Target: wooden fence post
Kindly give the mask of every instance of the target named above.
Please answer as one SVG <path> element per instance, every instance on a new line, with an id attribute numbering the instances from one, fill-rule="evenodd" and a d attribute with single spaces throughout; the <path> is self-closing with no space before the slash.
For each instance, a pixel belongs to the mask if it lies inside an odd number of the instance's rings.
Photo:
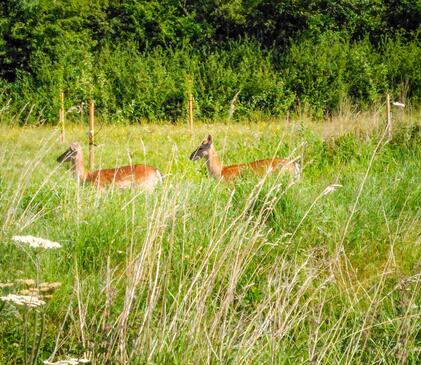
<path id="1" fill-rule="evenodd" d="M 388 94 L 386 94 L 386 104 L 387 122 L 387 128 L 388 138 L 391 139 L 392 131 L 392 123 L 391 114 L 390 95 Z"/>
<path id="2" fill-rule="evenodd" d="M 188 105 L 188 125 L 190 130 L 193 130 L 193 98 L 191 93 L 189 94 Z"/>
<path id="3" fill-rule="evenodd" d="M 89 168 L 91 171 L 94 167 L 94 125 L 95 121 L 94 108 L 95 103 L 92 99 L 91 101 L 90 99 L 88 109 L 89 107 L 89 131 L 88 135 L 89 141 Z"/>
<path id="4" fill-rule="evenodd" d="M 65 119 L 64 100 L 64 93 L 62 90 L 60 93 L 60 100 L 61 104 L 59 114 L 59 120 L 61 131 L 60 139 L 61 143 L 65 143 Z"/>

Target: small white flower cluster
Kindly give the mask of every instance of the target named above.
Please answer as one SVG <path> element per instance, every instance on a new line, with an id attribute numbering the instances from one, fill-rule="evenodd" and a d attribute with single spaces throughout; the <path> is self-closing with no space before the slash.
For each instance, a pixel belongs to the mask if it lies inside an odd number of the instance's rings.
<path id="1" fill-rule="evenodd" d="M 52 298 L 52 293 L 61 286 L 61 282 L 50 282 L 52 283 L 44 282 L 46 283 L 41 283 L 36 287 L 32 287 L 20 291 L 20 294 L 25 295 L 40 296 L 44 299 L 48 299 Z"/>
<path id="2" fill-rule="evenodd" d="M 57 289 L 61 286 L 61 282 L 43 282 L 38 285 L 39 289 L 39 291 L 43 292 L 47 292 L 56 290 Z"/>
<path id="3" fill-rule="evenodd" d="M 30 286 L 34 286 L 36 284 L 35 280 L 31 279 L 18 279 L 17 278 L 16 283 L 23 285 Z"/>
<path id="4" fill-rule="evenodd" d="M 29 295 L 31 296 L 24 295 L 8 294 L 10 295 L 0 297 L 1 302 L 2 301 L 11 302 L 18 305 L 33 308 L 35 308 L 45 304 L 45 301 L 41 300 L 36 296 Z"/>
<path id="5" fill-rule="evenodd" d="M 71 365 L 86 364 L 90 362 L 90 360 L 82 358 L 68 358 L 70 359 L 55 361 L 57 362 L 52 362 L 47 360 L 43 361 L 43 364 L 48 365 Z"/>
<path id="6" fill-rule="evenodd" d="M 35 280 L 31 279 L 16 279 L 16 281 L 14 282 L 0 283 L 0 289 L 21 286 L 32 287 L 29 289 L 34 290 L 36 290 L 42 292 L 48 292 L 53 291 L 57 289 L 61 286 L 61 282 L 42 282 L 38 284 L 36 284 Z"/>
<path id="7" fill-rule="evenodd" d="M 401 102 L 393 102 L 392 104 L 397 107 L 400 108 L 404 108 L 405 106 L 405 104 Z"/>
<path id="8" fill-rule="evenodd" d="M 17 243 L 22 243 L 27 244 L 31 247 L 34 248 L 55 249 L 61 248 L 61 246 L 59 243 L 55 242 L 45 239 L 28 235 L 29 236 L 14 236 L 13 235 L 12 240 Z"/>
<path id="9" fill-rule="evenodd" d="M 62 283 L 53 282 L 55 283 L 42 283 L 37 287 L 22 290 L 20 294 L 9 294 L 6 296 L 0 296 L 0 301 L 9 302 L 21 306 L 32 308 L 36 308 L 47 303 L 43 300 L 52 295 L 48 293 L 53 291 L 59 287 Z M 16 244 L 25 244 L 32 248 L 53 249 L 62 248 L 59 243 L 45 239 L 27 235 L 29 236 L 13 236 L 12 239 Z M 18 279 L 16 282 L 17 285 L 24 285 L 31 286 L 35 285 L 35 281 L 32 279 Z M 0 283 L 0 289 L 9 288 L 13 287 L 15 283 Z M 42 300 L 38 295 L 43 295 Z"/>
<path id="10" fill-rule="evenodd" d="M 14 283 L 13 282 L 10 282 L 6 283 L 0 283 L 0 289 L 6 288 L 10 288 L 14 286 Z"/>

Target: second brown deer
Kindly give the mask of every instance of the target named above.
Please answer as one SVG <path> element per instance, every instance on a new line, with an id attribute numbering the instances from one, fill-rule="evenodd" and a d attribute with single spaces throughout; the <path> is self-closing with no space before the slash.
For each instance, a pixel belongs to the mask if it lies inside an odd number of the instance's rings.
<path id="1" fill-rule="evenodd" d="M 284 172 L 290 174 L 294 179 L 298 179 L 301 174 L 301 168 L 297 159 L 281 158 L 275 158 L 260 160 L 228 166 L 223 166 L 218 157 L 213 142 L 212 136 L 208 134 L 208 137 L 203 140 L 201 144 L 190 156 L 190 160 L 195 161 L 201 158 L 205 158 L 209 173 L 214 177 L 225 181 L 234 180 L 242 174 L 249 171 L 257 175 L 263 175 L 274 172 Z"/>
<path id="2" fill-rule="evenodd" d="M 102 189 L 108 186 L 114 186 L 119 188 L 140 187 L 146 190 L 153 190 L 156 185 L 163 182 L 163 176 L 159 170 L 151 166 L 141 164 L 131 165 L 114 168 L 89 171 L 84 167 L 82 146 L 76 142 L 71 144 L 65 152 L 57 158 L 57 162 L 63 163 L 68 162 L 72 163 L 72 166 L 79 182 L 84 183 L 90 183 L 98 189 Z"/>

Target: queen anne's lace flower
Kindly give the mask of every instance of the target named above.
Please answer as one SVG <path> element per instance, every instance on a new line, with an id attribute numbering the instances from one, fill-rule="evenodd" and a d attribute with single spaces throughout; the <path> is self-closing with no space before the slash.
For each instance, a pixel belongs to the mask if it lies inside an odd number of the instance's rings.
<path id="1" fill-rule="evenodd" d="M 90 360 L 82 358 L 68 358 L 70 359 L 61 360 L 54 362 L 49 361 L 47 360 L 43 361 L 43 364 L 48 365 L 71 365 L 86 364 L 90 362 Z"/>
<path id="2" fill-rule="evenodd" d="M 26 289 L 20 291 L 20 294 L 25 295 L 33 295 L 37 296 L 41 295 L 44 299 L 48 295 L 49 295 L 61 286 L 61 282 L 54 282 L 48 283 L 50 282 L 43 282 L 45 283 L 41 283 L 36 287 L 30 287 Z"/>
<path id="3" fill-rule="evenodd" d="M 57 289 L 61 286 L 61 283 L 59 282 L 43 282 L 38 285 L 40 291 L 42 292 L 46 292 L 53 291 Z"/>
<path id="4" fill-rule="evenodd" d="M 35 248 L 54 249 L 61 248 L 61 246 L 59 243 L 55 242 L 45 239 L 28 235 L 29 236 L 13 236 L 12 239 L 14 242 L 28 244 L 30 247 Z"/>
<path id="5" fill-rule="evenodd" d="M 16 283 L 27 286 L 34 286 L 35 284 L 35 280 L 31 279 L 18 279 L 17 278 Z"/>
<path id="6" fill-rule="evenodd" d="M 8 294 L 10 295 L 0 297 L 1 302 L 2 301 L 11 302 L 17 305 L 24 306 L 32 308 L 35 308 L 45 304 L 45 301 L 44 301 L 33 295 L 26 295 Z"/>
<path id="7" fill-rule="evenodd" d="M 39 295 L 39 289 L 37 288 L 28 288 L 30 289 L 25 289 L 20 291 L 19 294 L 22 295 L 36 296 Z"/>
<path id="8" fill-rule="evenodd" d="M 0 283 L 0 289 L 6 288 L 10 288 L 14 286 L 14 283 L 8 282 L 10 283 Z"/>

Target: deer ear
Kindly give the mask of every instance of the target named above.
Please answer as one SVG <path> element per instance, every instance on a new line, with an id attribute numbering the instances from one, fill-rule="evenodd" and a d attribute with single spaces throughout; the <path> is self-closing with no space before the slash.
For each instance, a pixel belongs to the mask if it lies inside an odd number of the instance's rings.
<path id="1" fill-rule="evenodd" d="M 212 136 L 209 134 L 207 138 L 207 141 L 210 145 L 212 142 Z"/>

